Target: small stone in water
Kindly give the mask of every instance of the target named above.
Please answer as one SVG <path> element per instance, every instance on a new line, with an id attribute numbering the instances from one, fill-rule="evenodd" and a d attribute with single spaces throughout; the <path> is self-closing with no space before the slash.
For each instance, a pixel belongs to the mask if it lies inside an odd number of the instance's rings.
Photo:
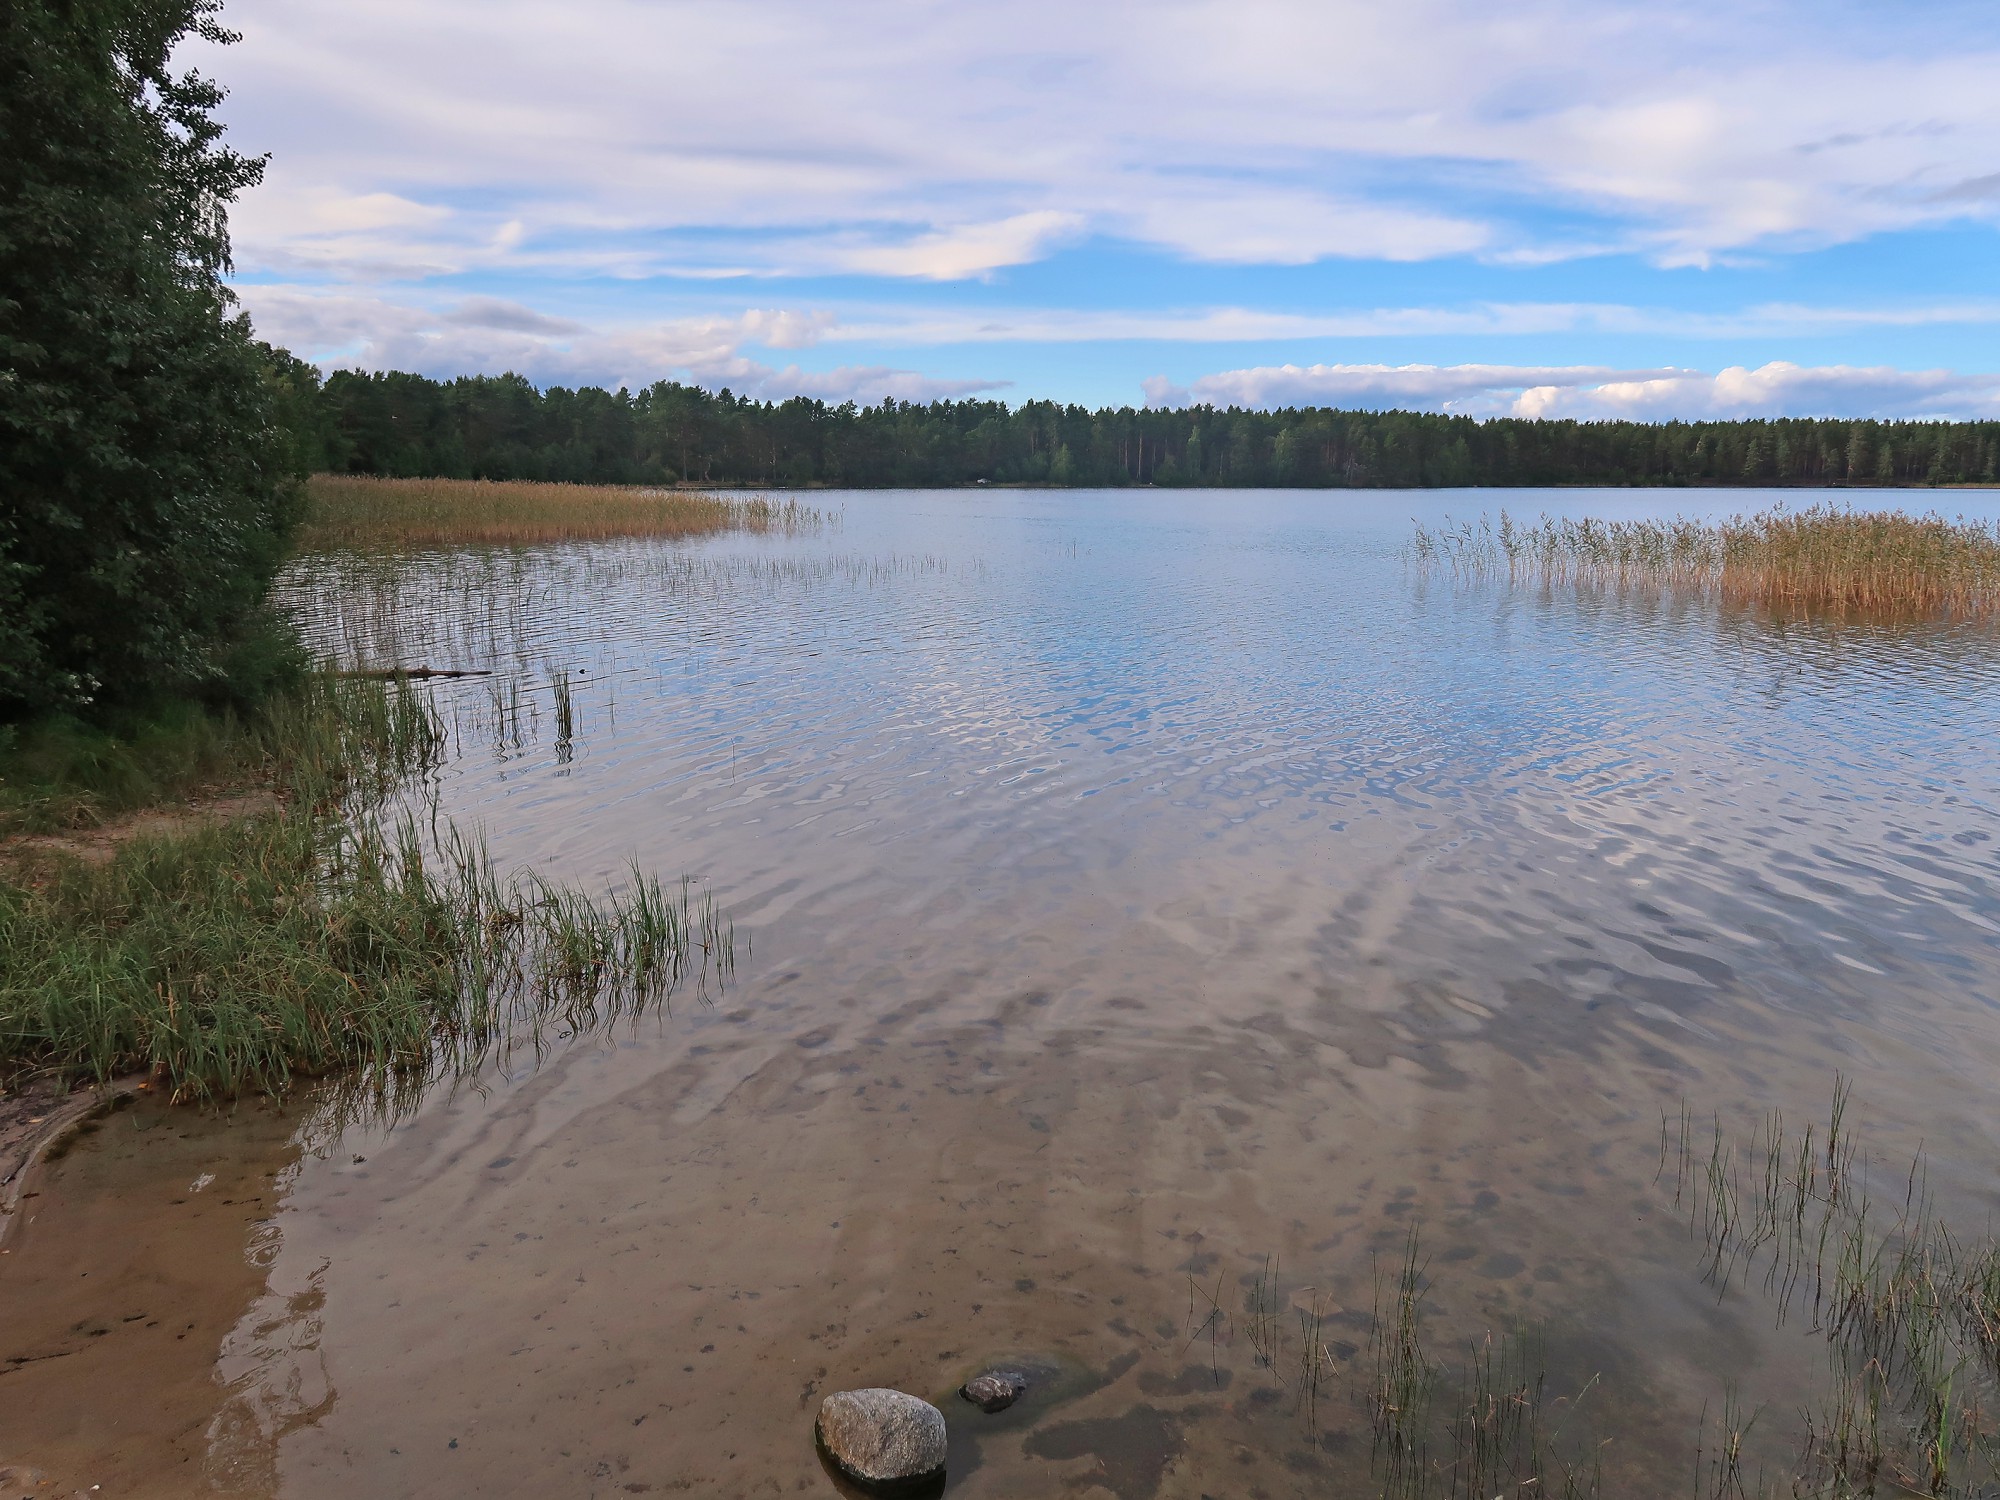
<path id="1" fill-rule="evenodd" d="M 869 1388 L 832 1393 L 823 1400 L 815 1431 L 822 1448 L 843 1473 L 866 1487 L 899 1486 L 941 1474 L 946 1460 L 946 1428 L 942 1413 L 928 1402 L 891 1388 Z"/>
<path id="2" fill-rule="evenodd" d="M 985 1413 L 996 1413 L 1013 1404 L 1027 1388 L 1027 1379 L 1015 1371 L 993 1370 L 982 1374 L 967 1382 L 961 1389 L 962 1397 L 980 1407 Z"/>

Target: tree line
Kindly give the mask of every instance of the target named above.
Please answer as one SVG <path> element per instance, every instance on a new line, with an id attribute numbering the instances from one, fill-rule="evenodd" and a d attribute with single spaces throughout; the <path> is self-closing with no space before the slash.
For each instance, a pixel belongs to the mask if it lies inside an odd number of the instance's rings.
<path id="1" fill-rule="evenodd" d="M 709 485 L 889 487 L 993 484 L 1365 487 L 1383 486 L 1963 484 L 2000 480 L 2000 424 L 1800 418 L 1653 422 L 1468 417 L 1403 411 L 1189 407 L 1163 410 L 970 400 L 833 405 L 806 397 L 774 402 L 664 380 L 639 391 L 537 386 L 515 374 L 436 380 L 416 374 L 335 372 L 321 385 L 301 366 L 295 374 L 303 459 L 319 469 L 380 475 Z"/>

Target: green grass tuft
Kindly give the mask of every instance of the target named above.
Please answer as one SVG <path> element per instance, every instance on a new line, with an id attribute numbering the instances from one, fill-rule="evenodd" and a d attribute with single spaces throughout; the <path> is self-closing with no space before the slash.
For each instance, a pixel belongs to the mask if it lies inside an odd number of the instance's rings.
<path id="1" fill-rule="evenodd" d="M 497 1046 L 554 1024 L 574 1032 L 665 999 L 684 979 L 723 979 L 733 963 L 732 932 L 685 884 L 672 896 L 635 869 L 627 890 L 596 899 L 531 878 L 501 879 L 478 843 L 426 819 L 381 816 L 382 797 L 438 759 L 442 730 L 419 691 L 406 685 L 321 677 L 271 706 L 253 733 L 271 761 L 279 794 L 274 808 L 254 816 L 131 839 L 100 864 L 54 853 L 0 865 L 0 1072 L 38 1071 L 99 1080 L 140 1069 L 156 1073 L 180 1098 L 283 1091 L 295 1077 L 355 1068 L 379 1078 L 471 1066 Z"/>

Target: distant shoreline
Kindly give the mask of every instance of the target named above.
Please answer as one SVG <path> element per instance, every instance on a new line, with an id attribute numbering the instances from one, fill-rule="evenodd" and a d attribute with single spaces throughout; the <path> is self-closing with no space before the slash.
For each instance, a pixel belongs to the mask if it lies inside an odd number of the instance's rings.
<path id="1" fill-rule="evenodd" d="M 293 371 L 295 436 L 305 467 L 346 474 L 727 489 L 1054 487 L 1262 488 L 1663 487 L 1937 488 L 2000 485 L 2000 422 L 1793 417 L 1687 421 L 1579 420 L 1332 408 L 1107 408 L 969 400 L 860 406 L 797 398 L 775 403 L 663 380 L 641 390 L 539 387 L 517 375 L 440 380 L 404 373 L 318 375 L 307 365 Z"/>
<path id="2" fill-rule="evenodd" d="M 2000 490 L 2000 480 L 1931 483 L 1926 481 L 1784 481 L 1664 480 L 1656 481 L 1472 482 L 1451 485 L 1401 484 L 1160 484 L 1150 481 L 1108 485 L 1072 484 L 1013 480 L 920 484 L 861 484 L 813 481 L 805 484 L 761 483 L 742 481 L 641 483 L 638 487 L 699 493 L 703 491 L 812 493 L 953 490 L 985 490 L 1075 492 L 1135 490 L 1161 493 L 1219 491 L 1348 492 L 1419 491 L 1449 489 L 1536 490 L 1694 489 L 1724 491 L 1979 491 Z"/>

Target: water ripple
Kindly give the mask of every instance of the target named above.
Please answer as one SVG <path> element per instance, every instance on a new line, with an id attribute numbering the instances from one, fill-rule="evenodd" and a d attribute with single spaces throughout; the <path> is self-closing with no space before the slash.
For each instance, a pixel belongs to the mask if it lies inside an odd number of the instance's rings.
<path id="1" fill-rule="evenodd" d="M 2000 641 L 1983 629 L 1784 624 L 1687 598 L 1427 580 L 1398 557 L 1411 497 L 981 496 L 906 494 L 845 496 L 846 524 L 828 536 L 621 544 L 304 565 L 288 583 L 323 648 L 354 661 L 477 667 L 498 675 L 440 689 L 463 751 L 444 782 L 450 809 L 483 820 L 502 855 L 598 876 L 631 857 L 708 876 L 738 919 L 834 978 L 865 973 L 885 999 L 966 967 L 1098 996 L 1150 984 L 1156 1021 L 1269 1009 L 1303 1018 L 1330 988 L 1358 1015 L 1400 1012 L 1409 1039 L 1436 1028 L 1514 1053 L 1625 1047 L 1672 1032 L 1686 1066 L 1726 1067 L 1810 1022 L 1823 1059 L 1918 1039 L 1942 1070 L 1998 992 Z M 1135 969 L 1106 923 L 1159 923 L 1169 911 L 1179 970 Z M 569 671 L 578 722 L 571 756 L 554 749 L 549 683 Z M 1010 988 L 997 981 L 958 1002 L 974 1017 Z"/>

